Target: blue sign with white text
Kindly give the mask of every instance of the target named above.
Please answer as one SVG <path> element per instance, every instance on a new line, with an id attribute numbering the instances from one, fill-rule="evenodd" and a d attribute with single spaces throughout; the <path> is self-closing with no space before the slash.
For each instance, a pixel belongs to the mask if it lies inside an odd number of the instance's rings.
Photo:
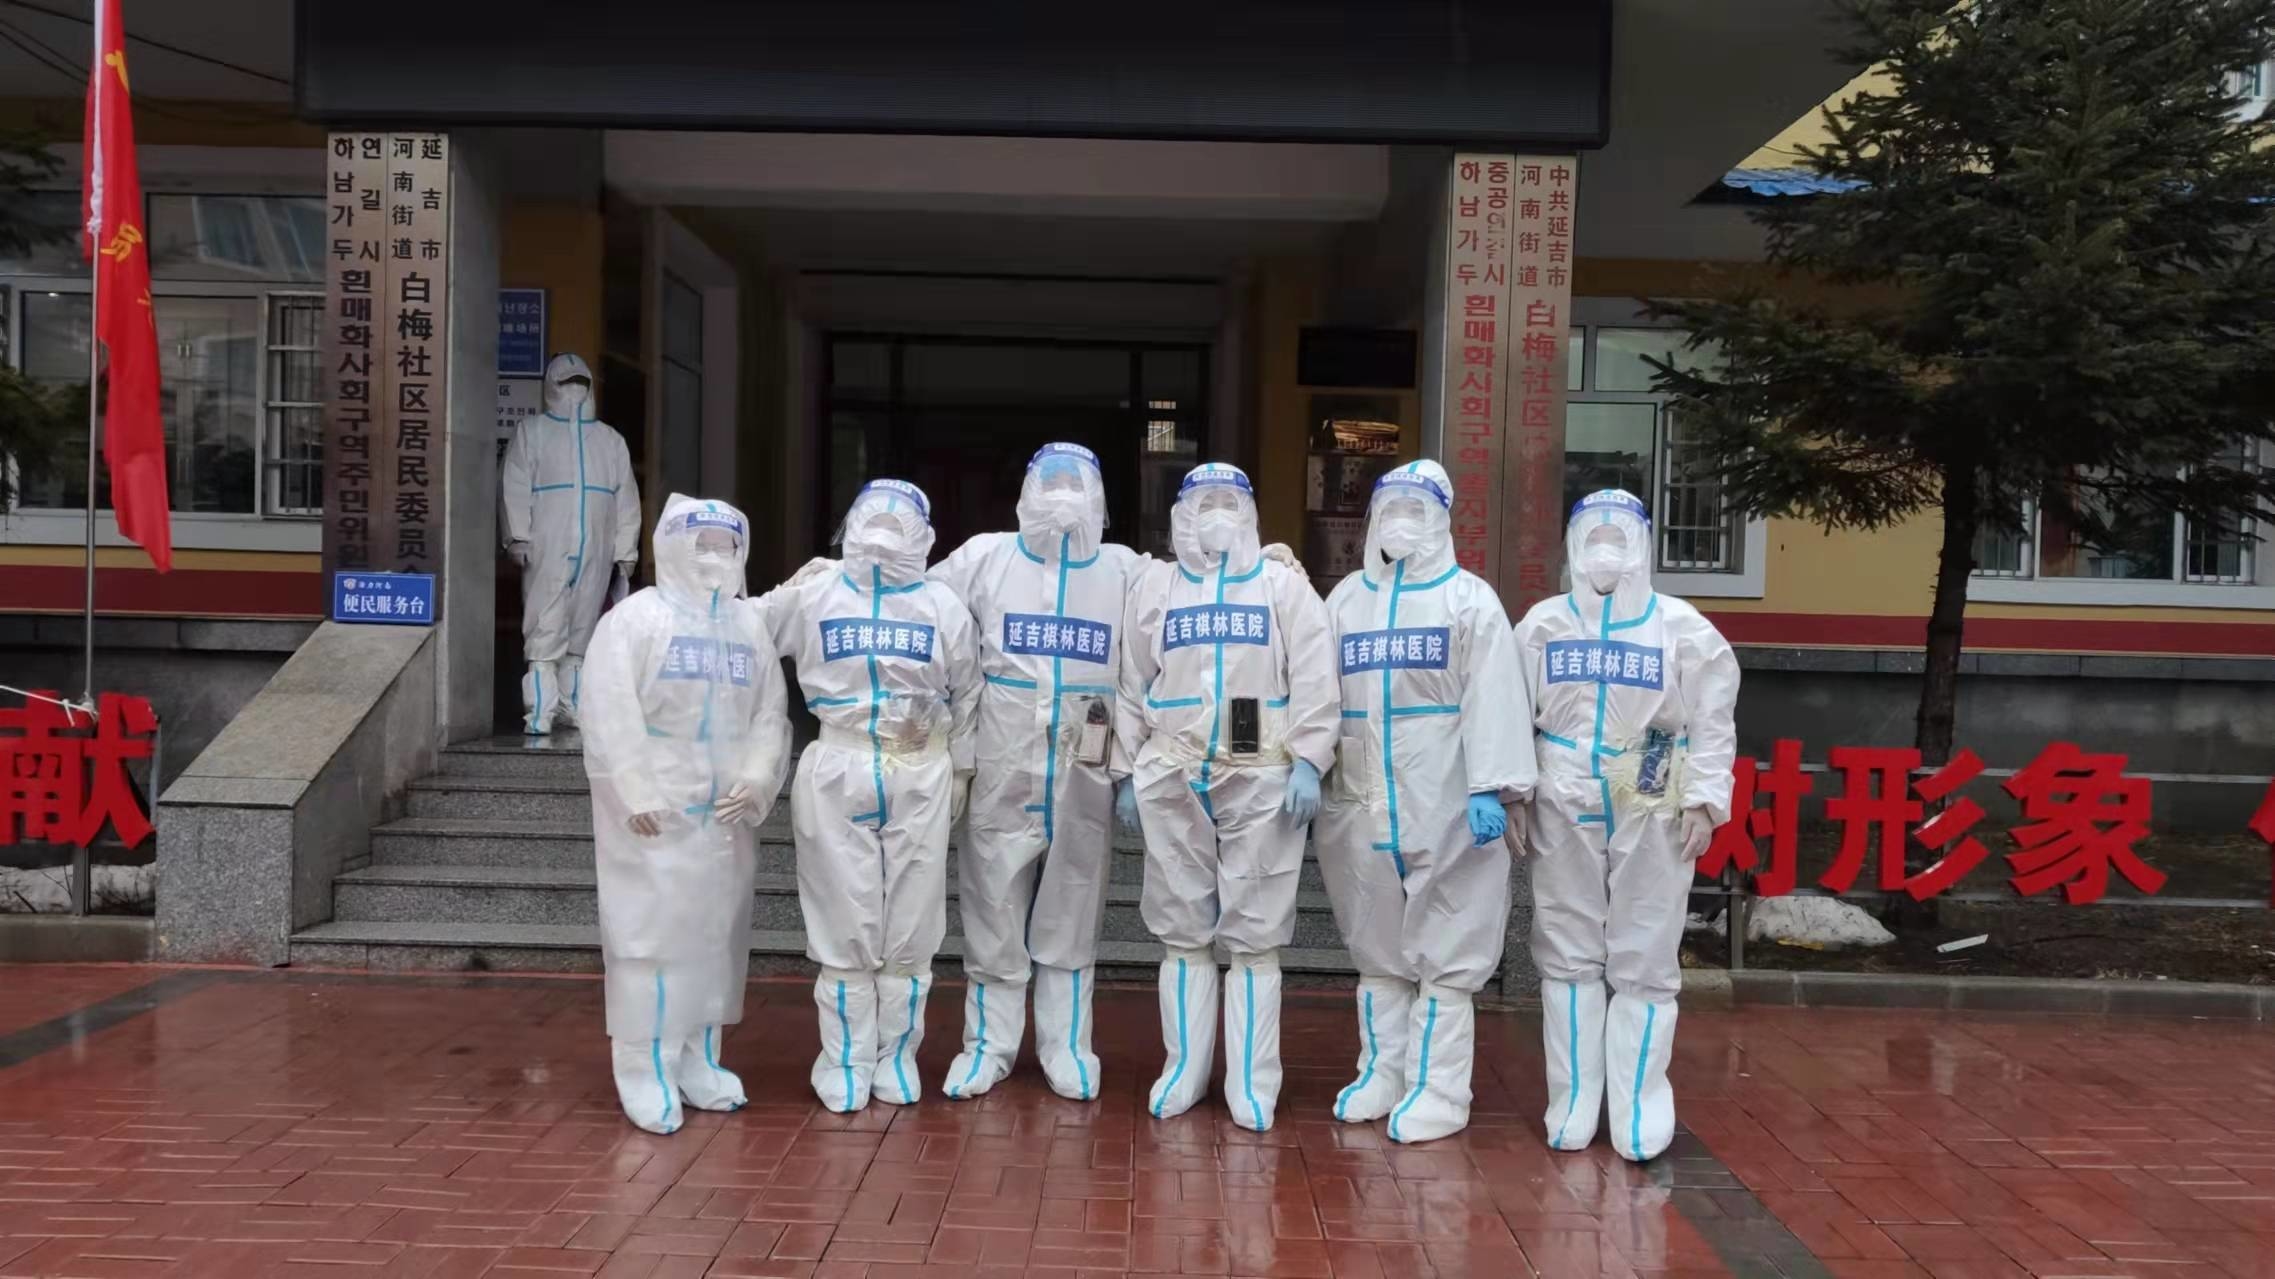
<path id="1" fill-rule="evenodd" d="M 661 678 L 669 680 L 702 680 L 712 682 L 726 682 L 745 687 L 749 687 L 755 664 L 755 654 L 752 646 L 703 637 L 675 636 L 669 642 L 662 660 Z"/>
<path id="2" fill-rule="evenodd" d="M 1112 626 L 1080 618 L 1045 615 L 1006 614 L 1004 618 L 1003 652 L 1013 654 L 1057 657 L 1104 664 L 1111 651 Z"/>
<path id="3" fill-rule="evenodd" d="M 1164 651 L 1197 644 L 1237 643 L 1261 645 L 1269 643 L 1269 608 L 1258 605 L 1207 604 L 1169 610 L 1162 622 L 1162 638 Z"/>
<path id="4" fill-rule="evenodd" d="M 825 661 L 859 657 L 905 658 L 919 662 L 930 662 L 934 648 L 935 632 L 930 624 L 896 621 L 892 619 L 841 618 L 821 620 L 820 625 Z"/>
<path id="5" fill-rule="evenodd" d="M 1613 684 L 1657 690 L 1663 688 L 1663 650 L 1658 647 L 1615 641 L 1584 639 L 1551 642 L 1546 648 L 1547 680 L 1551 684 L 1571 682 Z"/>
<path id="6" fill-rule="evenodd" d="M 1449 627 L 1404 628 L 1356 633 L 1344 636 L 1340 643 L 1340 665 L 1343 676 L 1372 671 L 1402 669 L 1446 669 L 1449 659 Z"/>
<path id="7" fill-rule="evenodd" d="M 506 378 L 543 377 L 546 365 L 546 290 L 539 288 L 502 288 L 499 293 L 498 376 Z"/>
<path id="8" fill-rule="evenodd" d="M 404 625 L 429 625 L 435 621 L 435 577 L 431 574 L 343 571 L 334 573 L 331 618 L 335 622 Z"/>

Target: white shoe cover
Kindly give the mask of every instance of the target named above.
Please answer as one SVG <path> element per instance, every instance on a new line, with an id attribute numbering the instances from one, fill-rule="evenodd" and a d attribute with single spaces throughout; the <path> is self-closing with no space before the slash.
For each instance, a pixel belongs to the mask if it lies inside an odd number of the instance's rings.
<path id="1" fill-rule="evenodd" d="M 558 676 L 557 702 L 554 711 L 555 728 L 579 726 L 582 655 L 566 654 L 555 663 Z"/>
<path id="2" fill-rule="evenodd" d="M 811 1075 L 812 1086 L 825 1108 L 838 1114 L 861 1110 L 870 1099 L 878 1039 L 875 975 L 824 968 L 815 985 L 816 1001 L 819 1011 L 821 1050 Z"/>
<path id="3" fill-rule="evenodd" d="M 1224 996 L 1226 1061 L 1225 1098 L 1236 1125 L 1263 1133 L 1271 1128 L 1284 1073 L 1280 1049 L 1280 1012 L 1282 977 L 1276 952 L 1234 957 L 1227 977 Z"/>
<path id="4" fill-rule="evenodd" d="M 685 1120 L 677 1086 L 672 1081 L 678 1071 L 681 1046 L 657 1040 L 611 1040 L 612 1069 L 619 1101 L 628 1120 L 642 1130 L 663 1136 L 676 1132 Z"/>
<path id="5" fill-rule="evenodd" d="M 1605 1035 L 1611 1144 L 1617 1153 L 1631 1161 L 1644 1162 L 1664 1152 L 1673 1140 L 1675 1121 L 1673 1093 L 1667 1077 L 1677 1019 L 1675 1002 L 1653 1003 L 1620 993 L 1610 999 Z"/>
<path id="6" fill-rule="evenodd" d="M 1212 950 L 1170 950 L 1161 967 L 1160 1000 L 1166 1059 L 1163 1072 L 1149 1092 L 1148 1111 L 1155 1119 L 1175 1118 L 1191 1108 L 1205 1093 L 1213 1064 L 1220 977 Z"/>
<path id="7" fill-rule="evenodd" d="M 922 1086 L 915 1058 L 923 1038 L 925 1006 L 934 980 L 930 971 L 919 974 L 879 974 L 874 981 L 877 1001 L 878 1055 L 872 1094 L 876 1099 L 897 1105 L 912 1105 L 921 1098 Z"/>
<path id="8" fill-rule="evenodd" d="M 1550 1148 L 1562 1151 L 1580 1151 L 1592 1143 L 1602 1111 L 1605 1082 L 1604 1030 L 1607 992 L 1601 980 L 1581 984 L 1544 979 L 1541 984 L 1544 1050 L 1548 1093 L 1543 1128 Z"/>
<path id="9" fill-rule="evenodd" d="M 1403 1096 L 1410 1014 L 1416 991 L 1414 984 L 1398 978 L 1364 977 L 1356 990 L 1360 1047 L 1356 1078 L 1337 1095 L 1333 1111 L 1335 1118 L 1347 1123 L 1366 1123 L 1386 1117 Z"/>
<path id="10" fill-rule="evenodd" d="M 1404 1143 L 1431 1141 L 1457 1133 L 1467 1126 L 1473 1094 L 1471 1089 L 1475 1036 L 1475 1015 L 1470 993 L 1427 984 L 1418 989 L 1413 1009 L 1408 1054 L 1409 1092 L 1392 1112 L 1386 1132 L 1393 1141 Z"/>
<path id="11" fill-rule="evenodd" d="M 529 735 L 547 735 L 551 733 L 561 699 L 561 687 L 554 661 L 536 661 L 528 664 L 521 682 L 522 701 L 525 709 L 524 730 Z"/>
<path id="12" fill-rule="evenodd" d="M 690 1037 L 681 1048 L 674 1078 L 687 1105 L 699 1110 L 729 1112 L 743 1108 L 747 1103 L 746 1092 L 738 1076 L 721 1066 L 719 1056 L 723 1039 L 723 1028 L 714 1026 L 705 1028 Z"/>
<path id="13" fill-rule="evenodd" d="M 968 977 L 964 1005 L 963 1051 L 955 1058 L 943 1080 L 943 1092 L 952 1099 L 971 1099 L 985 1094 L 1010 1074 L 1024 1031 L 1027 990 L 1025 984 L 984 983 L 976 977 Z"/>
<path id="14" fill-rule="evenodd" d="M 1099 1096 L 1100 1062 L 1092 1047 L 1094 968 L 1061 969 L 1039 964 L 1035 965 L 1034 990 L 1037 1054 L 1049 1085 L 1060 1096 L 1079 1101 L 1092 1101 Z"/>

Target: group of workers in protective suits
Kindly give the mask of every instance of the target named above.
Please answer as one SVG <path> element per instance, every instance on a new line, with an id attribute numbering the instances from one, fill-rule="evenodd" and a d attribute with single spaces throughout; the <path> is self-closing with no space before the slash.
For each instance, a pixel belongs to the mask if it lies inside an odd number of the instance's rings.
<path id="1" fill-rule="evenodd" d="M 1730 648 L 1693 607 L 1650 588 L 1650 522 L 1637 498 L 1606 490 L 1577 504 L 1568 528 L 1569 591 L 1538 604 L 1512 629 L 1492 587 L 1454 562 L 1451 479 L 1434 461 L 1402 465 L 1380 478 L 1369 508 L 1363 565 L 1322 600 L 1285 548 L 1260 546 L 1253 487 L 1238 467 L 1205 463 L 1186 475 L 1171 512 L 1172 560 L 1109 544 L 1100 463 L 1080 445 L 1052 444 L 1029 462 L 1012 531 L 979 535 L 934 565 L 928 497 L 901 480 L 870 481 L 846 511 L 837 559 L 818 559 L 755 600 L 743 594 L 748 521 L 726 503 L 672 496 L 655 530 L 656 582 L 603 616 L 553 713 L 577 716 L 592 782 L 609 1036 L 621 1105 L 642 1129 L 673 1132 L 687 1108 L 735 1109 L 747 1094 L 719 1059 L 720 1034 L 741 1016 L 758 826 L 793 766 L 780 662 L 786 658 L 821 734 L 796 760 L 789 803 L 821 1044 L 810 1083 L 830 1111 L 919 1101 L 924 1014 L 945 929 L 950 826 L 964 821 L 958 895 L 966 944 L 961 1050 L 933 1085 L 950 1099 L 983 1095 L 1011 1073 L 1033 1000 L 1036 1056 L 1053 1091 L 1083 1102 L 1101 1096 L 1091 1007 L 1114 824 L 1143 831 L 1142 919 L 1166 948 L 1158 978 L 1164 1061 L 1143 1102 L 1156 1119 L 1187 1112 L 1217 1083 L 1232 1121 L 1257 1132 L 1272 1127 L 1282 1086 L 1279 952 L 1291 942 L 1308 835 L 1358 973 L 1356 1073 L 1331 1101 L 1338 1120 L 1385 1123 L 1393 1141 L 1426 1142 L 1465 1128 L 1471 1107 L 1476 994 L 1499 969 L 1513 857 L 1530 851 L 1548 1090 L 1543 1132 L 1557 1150 L 1586 1147 L 1606 1113 L 1617 1153 L 1648 1160 L 1671 1142 L 1677 951 L 1694 861 L 1729 812 L 1738 670 Z M 577 599 L 593 519 L 530 529 L 530 564 L 568 564 L 564 593 Z M 628 473 L 578 463 L 594 485 L 629 485 Z M 620 539 L 594 562 L 637 558 Z"/>

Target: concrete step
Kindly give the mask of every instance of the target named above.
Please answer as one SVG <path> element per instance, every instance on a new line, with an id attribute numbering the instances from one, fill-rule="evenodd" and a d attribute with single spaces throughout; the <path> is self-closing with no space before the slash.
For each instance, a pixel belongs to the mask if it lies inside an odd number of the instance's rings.
<path id="1" fill-rule="evenodd" d="M 585 776 L 583 754 L 574 732 L 545 738 L 499 737 L 458 744 L 445 749 L 440 755 L 440 773 L 445 776 L 507 778 L 583 783 Z"/>
<path id="2" fill-rule="evenodd" d="M 591 796 L 581 775 L 573 780 L 537 777 L 469 776 L 444 773 L 416 780 L 408 788 L 408 816 L 414 818 L 438 818 L 500 822 L 580 825 L 589 830 L 592 821 Z"/>
<path id="3" fill-rule="evenodd" d="M 339 920 L 302 931 L 291 939 L 291 963 L 300 966 L 398 971 L 453 971 L 598 972 L 602 966 L 596 925 L 476 924 Z M 814 966 L 804 958 L 802 934 L 778 930 L 752 933 L 753 974 L 812 974 Z M 1291 948 L 1279 952 L 1291 985 L 1348 985 L 1351 971 L 1343 951 Z M 1152 981 L 1163 953 L 1157 942 L 1102 942 L 1099 957 L 1100 976 L 1116 981 Z M 961 937 L 950 937 L 943 945 L 934 970 L 944 978 L 960 978 Z"/>
<path id="4" fill-rule="evenodd" d="M 334 918 L 336 922 L 428 922 L 440 924 L 584 925 L 597 923 L 595 877 L 592 868 L 385 865 L 349 872 L 335 879 Z M 794 875 L 765 872 L 756 877 L 753 928 L 796 932 L 803 923 Z M 1140 885 L 1127 883 L 1109 884 L 1102 939 L 1142 943 L 1151 939 L 1139 907 Z M 1339 949 L 1341 939 L 1324 892 L 1299 892 L 1294 947 L 1309 949 Z M 962 925 L 956 878 L 950 875 L 948 935 L 961 937 Z"/>
<path id="5" fill-rule="evenodd" d="M 373 829 L 372 856 L 374 866 L 396 865 L 591 868 L 594 856 L 590 822 L 522 822 L 484 818 L 446 818 L 420 817 L 388 823 Z M 780 805 L 760 829 L 759 872 L 795 874 L 795 855 L 785 805 Z M 1109 875 L 1114 883 L 1142 884 L 1144 865 L 1143 843 L 1135 836 L 1117 836 Z M 1308 891 L 1324 891 L 1315 858 L 1306 857 L 1300 887 Z M 952 842 L 950 855 L 952 867 L 958 857 Z"/>

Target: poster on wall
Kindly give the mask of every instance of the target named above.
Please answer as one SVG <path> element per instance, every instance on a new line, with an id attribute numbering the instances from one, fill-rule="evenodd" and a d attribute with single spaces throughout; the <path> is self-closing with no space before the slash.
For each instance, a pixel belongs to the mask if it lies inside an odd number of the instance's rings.
<path id="1" fill-rule="evenodd" d="M 542 378 L 547 360 L 547 296 L 544 288 L 500 288 L 499 296 L 498 374 L 501 379 L 523 378 L 532 379 Z"/>

